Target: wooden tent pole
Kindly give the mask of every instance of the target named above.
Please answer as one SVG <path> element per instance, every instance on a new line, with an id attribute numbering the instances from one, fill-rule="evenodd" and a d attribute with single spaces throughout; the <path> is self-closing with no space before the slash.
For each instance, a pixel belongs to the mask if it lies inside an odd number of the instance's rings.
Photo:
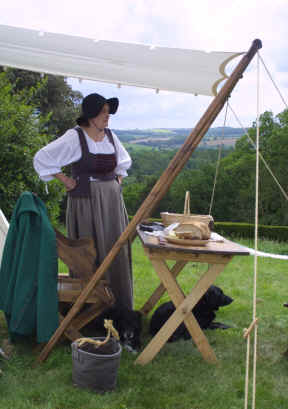
<path id="1" fill-rule="evenodd" d="M 74 317 L 79 311 L 85 302 L 90 293 L 103 275 L 127 240 L 135 233 L 136 226 L 144 219 L 148 217 L 152 211 L 166 193 L 176 177 L 185 165 L 192 153 L 198 145 L 221 110 L 232 91 L 256 53 L 262 46 L 261 41 L 257 39 L 253 41 L 249 50 L 242 58 L 218 94 L 213 100 L 206 111 L 184 143 L 169 164 L 167 168 L 163 173 L 125 230 L 121 235 L 92 277 L 72 307 L 38 357 L 39 362 L 45 360 L 50 351 L 69 325 Z"/>

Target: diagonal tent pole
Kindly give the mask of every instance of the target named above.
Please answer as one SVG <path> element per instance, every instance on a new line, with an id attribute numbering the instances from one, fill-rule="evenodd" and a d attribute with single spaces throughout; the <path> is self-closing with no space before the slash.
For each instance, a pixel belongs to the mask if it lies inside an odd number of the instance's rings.
<path id="1" fill-rule="evenodd" d="M 79 311 L 93 289 L 97 284 L 125 243 L 135 232 L 137 225 L 144 219 L 148 217 L 167 191 L 190 157 L 192 153 L 196 148 L 223 107 L 226 101 L 245 70 L 257 52 L 262 46 L 261 40 L 255 39 L 248 52 L 244 55 L 219 93 L 214 99 L 198 123 L 174 157 L 153 188 L 125 230 L 121 235 L 92 277 L 60 325 L 39 355 L 38 359 L 39 363 L 46 359 L 50 351 L 57 342 L 69 325 L 74 317 Z"/>

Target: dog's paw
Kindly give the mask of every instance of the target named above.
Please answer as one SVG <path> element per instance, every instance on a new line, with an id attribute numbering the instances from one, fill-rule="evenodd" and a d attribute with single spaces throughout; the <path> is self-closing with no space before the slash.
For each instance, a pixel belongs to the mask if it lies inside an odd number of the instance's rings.
<path id="1" fill-rule="evenodd" d="M 216 321 L 212 322 L 211 322 L 209 326 L 208 325 L 207 329 L 227 329 L 232 328 L 231 326 L 220 322 L 214 322 Z"/>
<path id="2" fill-rule="evenodd" d="M 9 358 L 9 357 L 0 347 L 0 357 L 1 357 L 8 360 Z"/>
<path id="3" fill-rule="evenodd" d="M 126 342 L 122 343 L 121 342 L 122 347 L 129 352 L 135 355 L 138 353 L 138 350 L 134 349 L 129 343 L 124 343 Z"/>

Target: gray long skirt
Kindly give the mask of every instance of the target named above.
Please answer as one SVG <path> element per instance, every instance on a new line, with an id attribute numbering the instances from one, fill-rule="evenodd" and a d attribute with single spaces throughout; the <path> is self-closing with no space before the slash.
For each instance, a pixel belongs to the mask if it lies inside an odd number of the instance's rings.
<path id="1" fill-rule="evenodd" d="M 67 229 L 69 238 L 76 239 L 87 237 L 93 237 L 97 253 L 97 259 L 95 262 L 95 267 L 100 265 L 117 240 L 128 224 L 128 219 L 121 191 L 121 187 L 115 179 L 110 181 L 96 181 L 90 182 L 91 193 L 91 197 L 72 197 L 68 195 L 66 218 Z M 132 273 L 131 252 L 130 243 L 127 242 L 122 248 L 109 267 L 103 276 L 109 283 L 117 302 L 121 305 L 131 309 L 133 308 L 133 288 Z"/>

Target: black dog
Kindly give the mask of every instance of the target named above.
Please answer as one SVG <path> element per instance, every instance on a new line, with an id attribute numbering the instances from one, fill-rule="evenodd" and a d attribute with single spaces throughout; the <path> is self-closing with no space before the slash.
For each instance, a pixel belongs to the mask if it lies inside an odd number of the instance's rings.
<path id="1" fill-rule="evenodd" d="M 141 339 L 140 339 L 142 328 L 142 314 L 138 311 L 131 310 L 122 306 L 115 305 L 107 309 L 94 320 L 89 324 L 89 328 L 100 329 L 104 328 L 104 319 L 108 319 L 113 321 L 113 325 L 118 332 L 120 337 L 120 341 L 123 347 L 130 352 L 136 352 L 140 350 L 141 344 Z"/>
<path id="2" fill-rule="evenodd" d="M 224 324 L 213 322 L 216 316 L 215 312 L 221 307 L 232 303 L 233 299 L 223 293 L 222 289 L 216 286 L 212 285 L 202 297 L 195 306 L 192 311 L 199 324 L 202 329 L 230 328 Z M 155 335 L 173 313 L 175 310 L 174 304 L 170 301 L 165 303 L 158 307 L 152 316 L 150 323 L 150 334 Z M 182 339 L 190 339 L 191 336 L 183 322 L 167 341 L 172 342 Z"/>

